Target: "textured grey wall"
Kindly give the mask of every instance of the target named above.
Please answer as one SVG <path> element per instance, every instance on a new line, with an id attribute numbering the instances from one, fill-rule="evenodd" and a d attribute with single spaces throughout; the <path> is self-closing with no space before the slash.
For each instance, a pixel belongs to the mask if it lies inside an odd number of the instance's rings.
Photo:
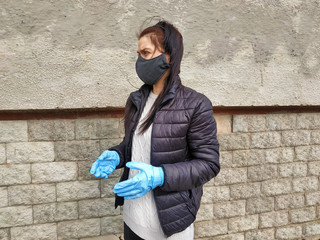
<path id="1" fill-rule="evenodd" d="M 184 84 L 206 94 L 216 106 L 313 105 L 319 105 L 320 83 L 320 1 L 284 0 L 279 1 L 269 0 L 243 0 L 181 1 L 177 0 L 129 1 L 104 0 L 88 1 L 81 0 L 63 1 L 37 1 L 27 0 L 10 1 L 0 0 L 0 109 L 35 109 L 112 107 L 122 107 L 129 93 L 141 85 L 134 68 L 136 57 L 137 40 L 135 35 L 144 19 L 154 15 L 159 15 L 172 22 L 178 27 L 184 36 L 185 50 L 181 76 Z"/>

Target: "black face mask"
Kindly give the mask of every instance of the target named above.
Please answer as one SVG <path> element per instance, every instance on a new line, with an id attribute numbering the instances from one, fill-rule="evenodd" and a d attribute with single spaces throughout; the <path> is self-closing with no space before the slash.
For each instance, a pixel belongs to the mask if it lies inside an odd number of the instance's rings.
<path id="1" fill-rule="evenodd" d="M 167 62 L 165 55 L 166 54 L 162 54 L 152 59 L 145 59 L 140 56 L 138 58 L 136 62 L 136 71 L 140 79 L 145 83 L 149 85 L 153 85 L 160 80 L 170 66 Z"/>

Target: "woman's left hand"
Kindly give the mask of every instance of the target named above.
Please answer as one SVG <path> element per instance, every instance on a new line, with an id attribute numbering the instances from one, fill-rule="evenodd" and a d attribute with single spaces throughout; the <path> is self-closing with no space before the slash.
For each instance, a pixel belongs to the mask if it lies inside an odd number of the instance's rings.
<path id="1" fill-rule="evenodd" d="M 135 199 L 144 196 L 148 192 L 153 189 L 159 186 L 163 185 L 164 177 L 164 173 L 162 167 L 154 167 L 148 164 L 139 162 L 129 162 L 125 165 L 129 168 L 134 169 L 142 171 L 132 178 L 128 179 L 128 180 L 117 183 L 112 191 L 119 196 L 125 199 Z"/>

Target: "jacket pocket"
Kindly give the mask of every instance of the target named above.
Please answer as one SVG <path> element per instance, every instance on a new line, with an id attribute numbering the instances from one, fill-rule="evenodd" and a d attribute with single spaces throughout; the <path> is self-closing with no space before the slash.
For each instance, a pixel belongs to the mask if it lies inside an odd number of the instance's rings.
<path id="1" fill-rule="evenodd" d="M 195 219 L 196 215 L 196 210 L 193 199 L 193 192 L 192 190 L 188 190 L 186 191 L 181 191 L 180 194 L 183 199 L 184 200 L 187 207 L 187 208 L 191 214 L 192 214 Z"/>

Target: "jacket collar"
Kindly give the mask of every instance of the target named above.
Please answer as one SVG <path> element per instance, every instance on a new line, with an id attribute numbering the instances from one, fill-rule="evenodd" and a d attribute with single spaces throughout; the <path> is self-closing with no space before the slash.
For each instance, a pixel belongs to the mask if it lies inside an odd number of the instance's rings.
<path id="1" fill-rule="evenodd" d="M 146 99 L 149 93 L 152 88 L 153 87 L 146 84 L 145 84 L 141 86 L 139 90 L 136 91 L 131 93 L 130 96 L 132 101 L 139 111 L 142 102 L 145 98 Z"/>
<path id="2" fill-rule="evenodd" d="M 137 109 L 141 109 L 140 108 L 142 102 L 146 101 L 150 91 L 152 90 L 152 86 L 145 84 L 143 85 L 142 85 L 140 89 L 136 91 L 131 93 L 130 96 L 134 104 L 136 105 Z M 167 95 L 166 95 L 161 103 L 161 105 L 170 100 L 174 98 L 177 90 L 181 84 L 181 81 L 179 75 L 177 75 L 174 80 L 173 84 Z"/>
<path id="3" fill-rule="evenodd" d="M 181 84 L 181 81 L 179 75 L 177 75 L 177 77 L 176 75 L 172 86 L 168 93 L 164 98 L 161 104 L 161 105 L 168 101 L 169 100 L 173 99 L 175 97 L 177 89 L 178 89 Z"/>

